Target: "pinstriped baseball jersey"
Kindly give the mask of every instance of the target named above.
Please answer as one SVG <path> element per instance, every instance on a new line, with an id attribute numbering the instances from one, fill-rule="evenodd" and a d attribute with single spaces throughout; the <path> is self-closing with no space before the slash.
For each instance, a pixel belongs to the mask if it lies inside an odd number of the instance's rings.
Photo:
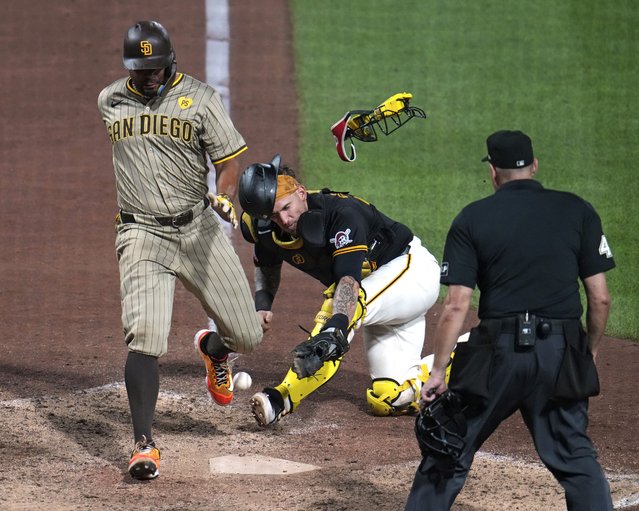
<path id="1" fill-rule="evenodd" d="M 234 126 L 223 106 L 219 93 L 209 86 L 185 74 L 177 73 L 169 89 L 165 94 L 148 100 L 133 88 L 130 78 L 122 78 L 103 89 L 98 98 L 98 107 L 113 146 L 113 163 L 116 176 L 118 206 L 125 212 L 166 216 L 172 216 L 193 207 L 208 192 L 206 152 L 214 164 L 232 158 L 246 149 L 244 139 Z"/>
<path id="2" fill-rule="evenodd" d="M 245 353 L 252 351 L 261 340 L 262 333 L 247 279 L 238 257 L 225 234 L 215 212 L 203 200 L 208 190 L 206 154 L 216 165 L 233 158 L 246 149 L 245 142 L 225 111 L 218 93 L 211 87 L 187 75 L 178 72 L 164 91 L 150 99 L 137 92 L 130 78 L 122 78 L 103 89 L 98 98 L 98 107 L 112 143 L 118 205 L 121 211 L 117 225 L 116 250 L 119 265 L 124 337 L 130 351 L 158 357 L 167 353 L 176 278 L 197 297 L 207 315 L 215 320 L 224 343 L 230 350 Z"/>

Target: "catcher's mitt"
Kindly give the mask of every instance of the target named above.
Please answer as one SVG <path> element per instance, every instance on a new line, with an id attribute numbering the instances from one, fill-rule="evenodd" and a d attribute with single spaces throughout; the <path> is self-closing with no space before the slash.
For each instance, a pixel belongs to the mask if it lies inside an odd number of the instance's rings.
<path id="1" fill-rule="evenodd" d="M 316 373 L 326 361 L 335 361 L 344 355 L 349 350 L 349 344 L 346 338 L 340 329 L 334 328 L 328 328 L 298 345 L 294 350 L 293 370 L 299 378 L 306 378 Z"/>
<path id="2" fill-rule="evenodd" d="M 430 456 L 435 458 L 437 471 L 444 477 L 452 477 L 454 470 L 454 464 L 458 460 L 465 445 L 465 437 L 467 430 L 467 425 L 463 410 L 462 404 L 458 395 L 448 389 L 446 392 L 439 396 L 416 417 L 415 432 L 422 456 L 426 458 Z"/>

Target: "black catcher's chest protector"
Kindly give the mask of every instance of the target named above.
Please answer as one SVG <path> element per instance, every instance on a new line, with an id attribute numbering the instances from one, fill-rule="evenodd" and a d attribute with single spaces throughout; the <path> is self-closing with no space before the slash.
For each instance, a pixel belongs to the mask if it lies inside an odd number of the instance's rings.
<path id="1" fill-rule="evenodd" d="M 307 241 L 303 238 L 292 238 L 287 235 L 272 221 L 253 218 L 244 213 L 242 217 L 241 228 L 244 238 L 248 241 L 255 244 L 255 265 L 260 266 L 272 266 L 277 265 L 284 261 L 322 282 L 325 286 L 329 286 L 334 282 L 332 273 L 333 261 L 331 254 L 325 247 L 319 246 L 318 241 L 323 235 L 317 232 L 317 227 L 321 222 L 316 222 L 317 218 L 313 215 L 314 227 L 303 229 L 310 233 L 311 241 Z"/>
<path id="2" fill-rule="evenodd" d="M 406 226 L 383 215 L 373 205 L 346 192 L 335 192 L 327 189 L 316 192 L 309 192 L 307 198 L 308 210 L 299 217 L 297 230 L 300 237 L 292 238 L 281 230 L 273 221 L 254 218 L 247 215 L 243 216 L 242 230 L 247 240 L 256 244 L 255 254 L 257 266 L 272 266 L 285 261 L 328 286 L 336 282 L 336 277 L 345 274 L 361 277 L 362 272 L 373 270 L 401 254 L 413 237 L 412 232 Z M 347 239 L 348 244 L 338 244 L 339 235 Z M 351 256 L 355 254 L 360 254 L 359 259 Z"/>

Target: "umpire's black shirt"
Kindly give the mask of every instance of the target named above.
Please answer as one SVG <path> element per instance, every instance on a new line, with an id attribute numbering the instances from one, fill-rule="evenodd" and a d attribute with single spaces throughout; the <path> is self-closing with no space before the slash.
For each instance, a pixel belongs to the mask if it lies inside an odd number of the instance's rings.
<path id="1" fill-rule="evenodd" d="M 582 313 L 578 280 L 609 270 L 616 266 L 602 230 L 600 217 L 589 203 L 572 193 L 544 189 L 540 182 L 530 179 L 505 182 L 493 195 L 467 205 L 453 221 L 446 240 L 442 268 L 441 283 L 445 285 L 461 285 L 474 289 L 476 284 L 480 291 L 478 315 L 480 319 L 506 317 L 527 311 L 542 317 L 565 319 L 579 319 Z"/>

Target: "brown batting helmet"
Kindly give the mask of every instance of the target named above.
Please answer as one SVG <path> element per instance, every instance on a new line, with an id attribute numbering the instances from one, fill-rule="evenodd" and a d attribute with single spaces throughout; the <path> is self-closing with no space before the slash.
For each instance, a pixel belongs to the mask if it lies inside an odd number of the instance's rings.
<path id="1" fill-rule="evenodd" d="M 123 59 L 124 67 L 129 70 L 140 70 L 170 68 L 175 62 L 175 55 L 169 35 L 166 29 L 158 21 L 140 21 L 128 29 L 124 39 L 123 50 Z"/>

